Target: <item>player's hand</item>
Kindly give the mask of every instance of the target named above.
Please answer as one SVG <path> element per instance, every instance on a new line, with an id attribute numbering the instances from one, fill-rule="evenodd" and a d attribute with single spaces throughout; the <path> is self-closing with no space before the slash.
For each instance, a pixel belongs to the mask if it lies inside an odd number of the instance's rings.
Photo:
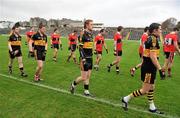
<path id="1" fill-rule="evenodd" d="M 71 46 L 70 47 L 69 45 L 68 50 L 71 50 Z"/>
<path id="2" fill-rule="evenodd" d="M 107 48 L 106 51 L 107 55 L 109 53 Z"/>
<path id="3" fill-rule="evenodd" d="M 180 48 L 178 51 L 178 52 L 180 56 Z"/>
<path id="4" fill-rule="evenodd" d="M 11 55 L 13 55 L 14 57 L 15 53 L 14 51 L 10 51 Z"/>
<path id="5" fill-rule="evenodd" d="M 60 47 L 62 51 L 63 49 L 62 44 L 60 44 Z"/>
<path id="6" fill-rule="evenodd" d="M 164 80 L 165 78 L 165 73 L 164 69 L 160 69 L 159 72 L 161 79 Z"/>
<path id="7" fill-rule="evenodd" d="M 84 57 L 82 60 L 83 64 L 86 64 L 86 59 Z"/>
<path id="8" fill-rule="evenodd" d="M 97 54 L 97 52 L 98 51 L 94 50 L 94 54 Z"/>
<path id="9" fill-rule="evenodd" d="M 116 50 L 114 50 L 114 54 L 116 57 L 117 53 Z"/>
<path id="10" fill-rule="evenodd" d="M 43 53 L 43 56 L 46 56 L 47 52 L 47 51 L 46 49 Z"/>

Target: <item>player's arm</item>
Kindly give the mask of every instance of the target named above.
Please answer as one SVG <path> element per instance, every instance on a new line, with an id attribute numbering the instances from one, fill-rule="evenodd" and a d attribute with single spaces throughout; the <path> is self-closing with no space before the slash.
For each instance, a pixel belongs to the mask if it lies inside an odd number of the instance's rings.
<path id="1" fill-rule="evenodd" d="M 68 39 L 68 50 L 72 49 L 71 48 L 71 40 L 70 42 L 71 38 L 69 34 Z"/>
<path id="2" fill-rule="evenodd" d="M 174 46 L 175 48 L 178 52 L 180 55 L 180 51 L 177 40 L 174 41 Z"/>
<path id="3" fill-rule="evenodd" d="M 51 34 L 50 43 L 52 45 L 53 36 Z"/>
<path id="4" fill-rule="evenodd" d="M 45 49 L 46 52 L 48 48 L 47 36 L 46 38 Z"/>
<path id="5" fill-rule="evenodd" d="M 157 56 L 156 51 L 152 50 L 150 50 L 150 57 L 153 63 L 158 70 L 161 70 L 162 69 L 157 58 Z"/>
<path id="6" fill-rule="evenodd" d="M 59 36 L 59 42 L 61 50 L 63 49 L 62 45 L 61 36 Z"/>
<path id="7" fill-rule="evenodd" d="M 114 39 L 114 50 L 116 50 L 117 38 L 115 34 Z"/>
<path id="8" fill-rule="evenodd" d="M 159 71 L 159 72 L 161 79 L 164 79 L 165 77 L 165 73 L 163 69 L 161 67 L 157 58 L 156 52 L 152 50 L 150 52 L 150 57 L 152 61 L 155 66 Z"/>
<path id="9" fill-rule="evenodd" d="M 98 37 L 95 37 L 94 42 L 94 50 L 96 50 L 97 38 Z"/>
<path id="10" fill-rule="evenodd" d="M 103 45 L 107 53 L 108 53 L 108 49 L 105 41 L 104 41 Z"/>
<path id="11" fill-rule="evenodd" d="M 29 42 L 29 38 L 27 34 L 26 35 L 26 42 L 28 43 Z"/>
<path id="12" fill-rule="evenodd" d="M 8 47 L 11 53 L 13 50 L 12 49 L 11 42 L 13 38 L 10 36 L 8 42 Z"/>
<path id="13" fill-rule="evenodd" d="M 116 50 L 116 46 L 117 42 L 115 39 L 114 44 L 114 50 Z"/>
<path id="14" fill-rule="evenodd" d="M 13 51 L 11 45 L 11 41 L 8 41 L 8 47 L 11 53 Z"/>
<path id="15" fill-rule="evenodd" d="M 105 49 L 109 49 L 107 47 L 107 44 L 105 42 L 105 40 L 103 45 Z"/>

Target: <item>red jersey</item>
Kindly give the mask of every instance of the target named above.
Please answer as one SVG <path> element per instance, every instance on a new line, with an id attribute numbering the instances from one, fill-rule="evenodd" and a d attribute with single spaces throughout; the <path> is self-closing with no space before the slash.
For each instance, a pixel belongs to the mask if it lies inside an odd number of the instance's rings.
<path id="1" fill-rule="evenodd" d="M 143 35 L 141 36 L 139 49 L 139 53 L 142 54 L 144 49 L 144 44 L 146 40 L 147 42 L 148 34 L 147 33 L 143 33 Z"/>
<path id="2" fill-rule="evenodd" d="M 95 37 L 96 47 L 96 51 L 102 51 L 103 49 L 104 41 L 104 37 L 100 34 L 99 34 Z"/>
<path id="3" fill-rule="evenodd" d="M 32 37 L 33 34 L 34 36 L 35 32 L 33 31 L 28 31 L 27 33 L 26 31 L 26 36 L 30 38 Z"/>
<path id="4" fill-rule="evenodd" d="M 122 49 L 122 34 L 121 36 L 120 32 L 116 32 L 118 33 L 115 33 L 114 37 L 114 41 L 116 41 L 116 51 L 121 51 Z"/>
<path id="5" fill-rule="evenodd" d="M 163 44 L 164 48 L 164 52 L 175 52 L 175 49 L 174 42 L 177 42 L 178 36 L 176 34 L 172 34 L 170 33 L 166 35 L 164 41 L 164 46 Z"/>
<path id="6" fill-rule="evenodd" d="M 59 34 L 53 33 L 51 36 L 52 45 L 53 44 L 59 44 L 60 36 Z"/>
<path id="7" fill-rule="evenodd" d="M 69 44 L 72 45 L 73 44 L 77 44 L 77 42 L 78 36 L 73 33 L 71 33 L 71 35 L 70 33 L 68 38 L 69 40 Z"/>
<path id="8" fill-rule="evenodd" d="M 32 37 L 35 33 L 34 31 L 29 31 L 27 32 L 26 33 L 28 43 L 30 40 L 33 42 Z"/>

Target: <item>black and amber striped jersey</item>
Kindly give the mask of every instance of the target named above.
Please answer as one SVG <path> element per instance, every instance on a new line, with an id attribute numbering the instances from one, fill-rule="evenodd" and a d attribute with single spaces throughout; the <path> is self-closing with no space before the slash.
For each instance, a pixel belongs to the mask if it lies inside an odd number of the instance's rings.
<path id="1" fill-rule="evenodd" d="M 8 42 L 10 42 L 12 49 L 13 50 L 20 49 L 21 45 L 21 38 L 23 38 L 19 35 L 15 35 L 13 32 L 9 37 Z"/>
<path id="2" fill-rule="evenodd" d="M 150 52 L 155 52 L 157 57 L 158 58 L 159 58 L 160 48 L 158 40 L 158 37 L 154 35 L 149 35 L 148 39 L 147 40 L 144 44 L 145 48 L 144 49 L 144 53 L 143 57 L 147 59 L 149 58 L 150 60 Z"/>
<path id="3" fill-rule="evenodd" d="M 83 36 L 82 34 L 82 39 L 80 43 L 84 44 L 83 45 L 83 50 L 86 57 L 92 57 L 93 53 L 93 36 L 92 32 L 89 32 L 85 30 Z"/>
<path id="4" fill-rule="evenodd" d="M 47 35 L 43 34 L 42 35 L 38 32 L 36 33 L 32 36 L 32 38 L 34 41 L 35 48 L 34 46 L 35 49 L 40 49 L 45 50 L 45 46 L 47 43 Z"/>

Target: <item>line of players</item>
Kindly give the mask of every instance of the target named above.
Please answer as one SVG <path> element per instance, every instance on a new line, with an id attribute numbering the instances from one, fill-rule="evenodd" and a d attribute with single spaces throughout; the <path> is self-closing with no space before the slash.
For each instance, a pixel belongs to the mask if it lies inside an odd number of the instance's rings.
<path id="1" fill-rule="evenodd" d="M 122 98 L 122 101 L 124 110 L 128 110 L 128 103 L 132 98 L 144 95 L 146 94 L 148 98 L 149 104 L 149 111 L 155 113 L 163 113 L 156 110 L 154 103 L 154 98 L 153 98 L 156 75 L 156 72 L 158 69 L 161 79 L 165 79 L 165 71 L 168 70 L 168 76 L 171 77 L 171 70 L 174 54 L 176 50 L 180 54 L 180 50 L 177 44 L 177 34 L 179 30 L 178 28 L 174 28 L 173 31 L 166 35 L 163 43 L 163 47 L 165 54 L 165 62 L 163 68 L 159 63 L 159 55 L 160 51 L 159 38 L 161 34 L 161 25 L 157 23 L 153 23 L 149 27 L 144 28 L 144 33 L 141 38 L 140 43 L 139 51 L 142 62 L 130 70 L 130 74 L 134 77 L 135 70 L 141 67 L 141 79 L 143 83 L 141 88 Z M 100 30 L 99 34 L 95 37 L 94 41 L 92 30 L 93 30 L 93 20 L 86 20 L 84 23 L 84 30 L 81 31 L 79 36 L 77 35 L 77 31 L 75 31 L 69 35 L 69 49 L 71 51 L 68 57 L 67 62 L 69 62 L 71 56 L 77 65 L 77 62 L 75 54 L 76 48 L 79 48 L 80 58 L 80 67 L 81 75 L 74 80 L 71 84 L 70 91 L 73 95 L 76 87 L 79 83 L 83 82 L 84 86 L 84 96 L 93 96 L 89 91 L 90 78 L 93 66 L 93 48 L 96 55 L 96 59 L 94 67 L 97 71 L 99 68 L 99 64 L 101 60 L 102 56 L 103 46 L 104 46 L 107 53 L 109 52 L 107 46 L 105 42 L 104 37 L 106 31 L 104 29 Z M 45 26 L 40 22 L 38 31 L 35 33 L 33 27 L 27 34 L 27 38 L 29 49 L 29 57 L 34 57 L 37 61 L 37 68 L 35 73 L 34 80 L 37 82 L 41 80 L 40 76 L 42 72 L 43 68 L 43 63 L 45 60 L 47 49 L 47 36 L 45 33 Z M 13 60 L 16 56 L 19 64 L 19 68 L 21 72 L 21 76 L 26 77 L 28 76 L 24 72 L 22 60 L 21 45 L 21 37 L 19 33 L 19 24 L 15 24 L 10 35 L 8 42 L 9 51 L 10 57 L 9 66 L 9 73 L 12 74 L 12 67 Z M 119 64 L 122 54 L 122 42 L 123 36 L 122 38 L 123 27 L 119 26 L 114 36 L 114 50 L 115 60 L 106 67 L 109 73 L 112 66 L 116 65 L 116 69 L 117 75 L 119 72 Z M 60 46 L 62 50 L 62 44 L 60 38 L 60 34 L 56 28 L 51 36 L 51 46 L 54 50 L 53 60 L 57 62 L 57 53 Z M 93 43 L 95 44 L 93 47 Z"/>

